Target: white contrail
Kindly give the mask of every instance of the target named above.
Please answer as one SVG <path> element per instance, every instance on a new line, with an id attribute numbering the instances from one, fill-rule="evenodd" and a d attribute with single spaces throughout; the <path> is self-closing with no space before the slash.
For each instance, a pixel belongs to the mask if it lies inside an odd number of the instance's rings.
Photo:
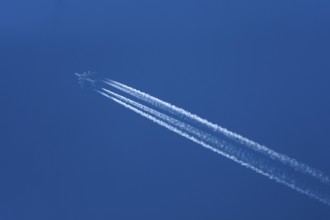
<path id="1" fill-rule="evenodd" d="M 285 185 L 312 198 L 314 198 L 330 206 L 330 202 L 328 194 L 324 194 L 322 190 L 314 187 L 302 181 L 297 173 L 284 167 L 281 169 L 275 167 L 277 163 L 273 164 L 263 158 L 258 158 L 256 154 L 251 154 L 247 151 L 240 152 L 237 148 L 237 146 L 231 146 L 224 142 L 218 141 L 217 138 L 200 130 L 189 125 L 141 104 L 103 88 L 104 92 L 100 91 L 96 91 L 104 96 L 143 116 L 160 125 L 202 146 L 226 157 L 267 177 Z"/>
<path id="2" fill-rule="evenodd" d="M 330 178 L 322 172 L 296 160 L 285 155 L 274 151 L 270 149 L 265 146 L 259 144 L 240 135 L 230 131 L 220 126 L 187 111 L 183 109 L 164 101 L 150 95 L 146 93 L 118 82 L 111 80 L 103 81 L 113 87 L 121 91 L 129 94 L 133 96 L 157 107 L 163 110 L 171 113 L 184 119 L 189 120 L 200 125 L 205 127 L 210 130 L 221 134 L 229 138 L 255 150 L 281 162 L 301 172 L 312 176 L 318 179 L 322 182 L 330 184 Z"/>

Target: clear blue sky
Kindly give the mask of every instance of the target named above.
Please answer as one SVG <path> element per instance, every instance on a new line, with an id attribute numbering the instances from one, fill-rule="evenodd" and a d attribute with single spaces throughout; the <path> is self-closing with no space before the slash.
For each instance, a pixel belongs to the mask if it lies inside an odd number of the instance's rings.
<path id="1" fill-rule="evenodd" d="M 309 0 L 252 1 L 232 0 L 98 0 L 94 1 L 78 0 L 2 0 L 0 4 L 0 98 L 1 102 L 0 139 L 0 220 L 29 219 L 145 219 L 318 219 L 330 219 L 330 208 L 250 171 L 229 160 L 204 149 L 107 100 L 89 89 L 81 89 L 73 73 L 90 70 L 98 72 L 100 76 L 120 81 L 150 93 L 200 115 L 209 120 L 330 174 L 330 12 L 330 2 L 326 0 L 315 1 Z"/>

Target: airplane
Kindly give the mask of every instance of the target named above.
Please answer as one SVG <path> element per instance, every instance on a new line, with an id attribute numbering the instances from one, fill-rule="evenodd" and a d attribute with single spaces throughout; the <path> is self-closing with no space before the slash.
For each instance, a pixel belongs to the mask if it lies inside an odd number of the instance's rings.
<path id="1" fill-rule="evenodd" d="M 89 77 L 95 74 L 94 72 L 86 71 L 88 72 L 84 72 L 81 74 L 77 73 L 73 73 L 78 77 L 79 85 L 80 83 L 81 87 L 83 87 L 85 82 L 87 82 L 91 83 L 92 87 L 93 85 L 94 87 L 97 80 L 93 80 L 93 79 Z"/>

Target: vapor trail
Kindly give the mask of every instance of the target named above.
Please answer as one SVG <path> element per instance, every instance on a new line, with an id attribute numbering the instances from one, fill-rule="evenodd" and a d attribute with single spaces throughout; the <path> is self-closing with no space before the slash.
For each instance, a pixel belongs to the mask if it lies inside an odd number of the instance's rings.
<path id="1" fill-rule="evenodd" d="M 256 152 L 239 144 L 234 144 L 205 132 L 186 123 L 180 121 L 134 101 L 111 91 L 103 88 L 102 91 L 97 91 L 106 97 L 111 99 L 127 108 L 176 133 L 199 144 L 204 147 L 224 156 L 267 177 L 285 185 L 299 192 L 307 195 L 312 198 L 314 198 L 330 206 L 330 191 L 320 183 L 308 178 L 302 174 L 289 167 L 278 164 L 278 161 L 274 160 Z"/>
<path id="2" fill-rule="evenodd" d="M 200 117 L 185 110 L 169 103 L 159 99 L 148 94 L 126 85 L 112 80 L 103 81 L 113 87 L 132 96 L 174 115 L 190 122 L 206 128 L 211 132 L 217 133 L 227 137 L 246 146 L 266 155 L 275 160 L 277 160 L 286 165 L 287 165 L 300 172 L 311 176 L 315 178 L 324 183 L 330 184 L 330 179 L 327 175 L 322 172 L 283 154 L 281 154 L 270 149 L 265 146 L 259 144 L 240 135 L 230 131 L 216 124 L 212 123 L 207 120 Z"/>

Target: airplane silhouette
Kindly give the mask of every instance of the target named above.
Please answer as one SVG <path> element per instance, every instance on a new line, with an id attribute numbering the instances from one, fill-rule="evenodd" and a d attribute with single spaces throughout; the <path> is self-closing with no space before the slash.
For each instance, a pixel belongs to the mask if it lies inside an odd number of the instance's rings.
<path id="1" fill-rule="evenodd" d="M 83 87 L 85 82 L 87 82 L 91 83 L 92 87 L 93 85 L 94 87 L 97 80 L 93 80 L 93 79 L 89 77 L 95 74 L 94 72 L 86 71 L 88 72 L 84 72 L 80 74 L 78 73 L 74 73 L 78 78 L 78 82 L 81 86 L 82 87 Z"/>

